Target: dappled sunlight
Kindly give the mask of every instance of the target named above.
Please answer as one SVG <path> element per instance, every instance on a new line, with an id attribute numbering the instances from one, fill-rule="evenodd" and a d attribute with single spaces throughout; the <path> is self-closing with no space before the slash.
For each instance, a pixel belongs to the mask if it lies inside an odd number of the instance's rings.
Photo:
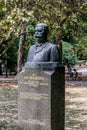
<path id="1" fill-rule="evenodd" d="M 77 87 L 75 84 L 74 87 L 69 87 L 71 86 L 66 87 L 66 96 L 65 100 L 66 102 L 65 117 L 65 123 L 66 129 L 64 130 L 87 130 L 87 90 L 86 86 L 81 86 L 83 87 L 79 86 Z"/>

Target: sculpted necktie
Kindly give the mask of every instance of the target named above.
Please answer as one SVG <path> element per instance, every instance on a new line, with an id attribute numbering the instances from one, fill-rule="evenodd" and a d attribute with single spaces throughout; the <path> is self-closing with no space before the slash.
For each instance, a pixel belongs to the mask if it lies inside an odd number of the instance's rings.
<path id="1" fill-rule="evenodd" d="M 36 44 L 35 54 L 36 53 L 40 51 L 42 51 L 42 44 Z"/>

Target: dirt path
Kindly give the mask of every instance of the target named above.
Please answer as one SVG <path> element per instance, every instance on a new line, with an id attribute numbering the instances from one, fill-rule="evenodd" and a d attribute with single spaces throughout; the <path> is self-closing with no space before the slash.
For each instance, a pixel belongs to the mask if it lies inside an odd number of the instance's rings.
<path id="1" fill-rule="evenodd" d="M 13 84 L 10 84 L 2 83 L 2 85 L 0 85 L 0 130 L 17 130 L 17 122 L 18 118 L 17 117 L 18 110 L 16 109 L 18 109 L 17 98 L 18 92 L 17 94 L 18 88 L 17 90 L 17 85 Z"/>
<path id="2" fill-rule="evenodd" d="M 75 85 L 76 86 L 77 84 L 78 87 L 83 86 L 87 87 L 87 81 L 66 81 L 66 84 L 69 85 Z"/>
<path id="3" fill-rule="evenodd" d="M 64 130 L 87 130 L 87 87 L 85 86 L 81 86 L 71 85 L 66 87 L 66 91 L 65 96 L 66 94 L 65 98 L 66 96 L 65 100 L 66 104 L 65 107 L 66 105 L 65 114 L 65 119 L 66 129 Z"/>
<path id="4" fill-rule="evenodd" d="M 79 84 L 79 85 L 75 83 L 76 84 L 71 83 L 67 83 L 66 85 L 65 102 L 66 103 L 65 108 L 65 130 L 87 130 L 87 85 L 83 85 Z M 18 118 L 18 100 L 17 102 L 18 94 L 18 88 L 17 83 L 1 83 L 0 86 L 0 130 L 18 130 L 17 124 Z"/>

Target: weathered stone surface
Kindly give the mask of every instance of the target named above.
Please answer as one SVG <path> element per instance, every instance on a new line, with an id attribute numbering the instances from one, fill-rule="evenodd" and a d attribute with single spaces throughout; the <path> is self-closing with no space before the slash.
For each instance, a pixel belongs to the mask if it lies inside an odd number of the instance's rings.
<path id="1" fill-rule="evenodd" d="M 19 73 L 19 78 L 18 80 L 19 84 L 19 88 L 18 109 L 19 127 L 20 130 L 64 130 L 64 67 L 59 67 L 55 69 L 51 68 L 51 69 L 47 71 L 47 69 L 44 70 L 43 68 L 26 68 L 26 66 L 20 74 Z"/>

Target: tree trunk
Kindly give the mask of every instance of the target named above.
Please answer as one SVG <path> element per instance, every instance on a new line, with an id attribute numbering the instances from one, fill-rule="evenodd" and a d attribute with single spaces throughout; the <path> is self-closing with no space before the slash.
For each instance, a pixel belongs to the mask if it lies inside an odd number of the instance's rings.
<path id="1" fill-rule="evenodd" d="M 2 75 L 2 71 L 1 62 L 0 65 L 0 75 Z"/>
<path id="2" fill-rule="evenodd" d="M 25 22 L 23 23 L 22 24 L 20 36 L 19 44 L 18 55 L 17 68 L 17 73 L 18 73 L 22 70 L 23 58 L 23 48 L 25 40 L 25 34 L 26 36 L 25 31 L 26 27 L 26 23 Z"/>

